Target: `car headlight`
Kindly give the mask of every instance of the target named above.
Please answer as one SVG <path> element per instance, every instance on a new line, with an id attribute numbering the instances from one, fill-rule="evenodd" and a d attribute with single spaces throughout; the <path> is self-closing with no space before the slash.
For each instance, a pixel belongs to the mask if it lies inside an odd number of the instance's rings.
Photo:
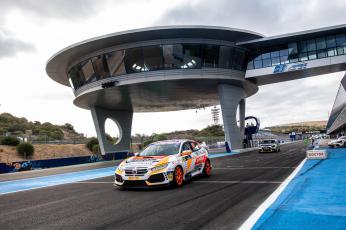
<path id="1" fill-rule="evenodd" d="M 121 163 L 119 166 L 118 164 L 118 168 L 117 166 L 116 170 L 123 171 L 124 167 Z"/>
<path id="2" fill-rule="evenodd" d="M 168 165 L 168 163 L 164 164 L 163 164 L 153 167 L 152 169 L 151 167 L 151 171 L 156 171 L 166 168 Z"/>

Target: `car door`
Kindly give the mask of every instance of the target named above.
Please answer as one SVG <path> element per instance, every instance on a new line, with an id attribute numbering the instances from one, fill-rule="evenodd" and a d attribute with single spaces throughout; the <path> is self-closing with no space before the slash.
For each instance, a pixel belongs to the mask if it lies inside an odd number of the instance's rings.
<path id="1" fill-rule="evenodd" d="M 182 156 L 182 160 L 185 173 L 188 173 L 193 171 L 194 169 L 194 165 L 195 157 L 193 153 L 193 150 L 190 143 L 188 142 L 184 142 L 181 149 L 181 154 L 185 151 L 191 151 L 191 154 L 185 155 Z"/>

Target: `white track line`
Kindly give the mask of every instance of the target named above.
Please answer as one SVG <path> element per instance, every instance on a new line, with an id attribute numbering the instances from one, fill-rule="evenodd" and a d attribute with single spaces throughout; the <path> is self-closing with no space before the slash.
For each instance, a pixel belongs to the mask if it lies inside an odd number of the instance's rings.
<path id="1" fill-rule="evenodd" d="M 258 220 L 263 214 L 275 201 L 284 190 L 291 181 L 297 174 L 301 169 L 306 161 L 306 157 L 298 166 L 286 179 L 266 200 L 256 209 L 244 223 L 240 226 L 239 230 L 247 230 L 252 229 L 252 228 Z"/>
<path id="2" fill-rule="evenodd" d="M 227 166 L 229 167 L 224 168 L 226 167 L 220 167 L 214 168 L 213 166 L 213 171 L 214 169 L 217 170 L 236 170 L 241 169 L 239 170 L 245 169 L 243 170 L 254 169 L 293 169 L 297 167 L 231 167 Z"/>
<path id="3" fill-rule="evenodd" d="M 193 182 L 196 183 L 207 183 L 224 184 L 279 184 L 283 182 L 281 181 L 205 181 L 197 180 Z"/>

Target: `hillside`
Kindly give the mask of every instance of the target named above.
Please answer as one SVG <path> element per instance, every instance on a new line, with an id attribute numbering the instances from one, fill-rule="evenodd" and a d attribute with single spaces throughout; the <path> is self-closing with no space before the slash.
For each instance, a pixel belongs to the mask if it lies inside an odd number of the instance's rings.
<path id="1" fill-rule="evenodd" d="M 52 124 L 48 122 L 42 123 L 38 121 L 29 121 L 25 118 L 21 117 L 17 117 L 9 113 L 2 113 L 0 116 L 0 136 L 9 135 L 27 138 L 30 140 L 63 140 L 80 139 L 84 139 L 84 135 L 76 132 L 74 128 L 71 124 L 67 123 L 61 126 Z"/>
<path id="2" fill-rule="evenodd" d="M 289 133 L 294 131 L 295 132 L 307 132 L 320 131 L 324 131 L 326 128 L 327 121 L 308 121 L 306 122 L 299 122 L 295 123 L 283 124 L 267 127 L 264 129 L 268 129 L 272 131 L 272 132 Z"/>

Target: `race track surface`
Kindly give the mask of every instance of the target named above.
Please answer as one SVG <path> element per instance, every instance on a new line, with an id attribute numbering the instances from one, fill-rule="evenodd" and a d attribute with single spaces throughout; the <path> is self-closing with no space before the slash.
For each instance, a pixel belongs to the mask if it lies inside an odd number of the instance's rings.
<path id="1" fill-rule="evenodd" d="M 97 179 L 8 194 L 0 196 L 0 229 L 138 229 L 237 229 L 263 201 L 268 197 L 305 157 L 305 149 L 302 142 L 281 146 L 281 153 L 259 154 L 255 151 L 244 153 L 237 155 L 212 159 L 213 173 L 210 178 L 197 178 L 185 184 L 182 188 L 174 189 L 132 190 L 120 190 L 112 187 L 113 176 Z"/>

